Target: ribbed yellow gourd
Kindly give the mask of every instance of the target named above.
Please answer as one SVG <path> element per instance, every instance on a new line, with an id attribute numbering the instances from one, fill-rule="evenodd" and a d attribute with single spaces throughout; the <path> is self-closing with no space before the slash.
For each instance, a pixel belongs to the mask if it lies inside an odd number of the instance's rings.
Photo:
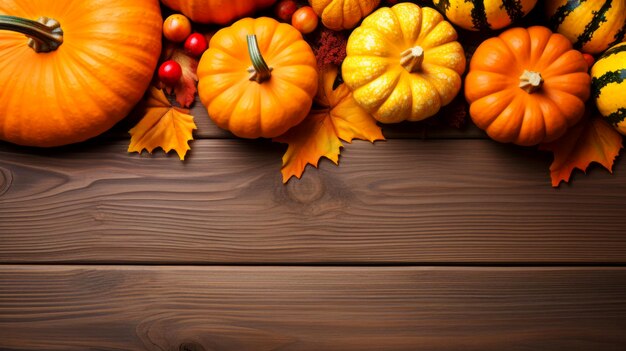
<path id="1" fill-rule="evenodd" d="M 401 3 L 389 8 L 380 8 L 369 16 L 350 35 L 347 45 L 347 56 L 342 66 L 342 75 L 345 82 L 352 91 L 354 99 L 380 122 L 391 123 L 422 120 L 437 113 L 441 107 L 451 102 L 460 90 L 461 84 L 461 75 L 465 70 L 466 60 L 462 46 L 456 41 L 457 33 L 450 23 L 446 21 L 440 13 L 431 8 L 422 8 L 412 3 Z"/>

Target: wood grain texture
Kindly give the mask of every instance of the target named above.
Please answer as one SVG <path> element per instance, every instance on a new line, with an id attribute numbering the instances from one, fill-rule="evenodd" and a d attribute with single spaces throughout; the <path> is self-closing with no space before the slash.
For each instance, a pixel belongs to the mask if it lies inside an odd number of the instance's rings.
<path id="1" fill-rule="evenodd" d="M 436 268 L 252 267 L 211 267 L 19 266 L 2 266 L 0 270 L 0 350 L 187 350 L 226 351 L 259 350 L 395 351 L 410 350 L 453 351 L 524 350 L 622 350 L 626 342 L 626 270 L 622 268 Z"/>
<path id="2" fill-rule="evenodd" d="M 83 145 L 79 148 L 33 150 L 4 145 L 0 146 L 0 262 L 187 263 L 400 263 L 448 262 L 512 263 L 517 262 L 626 263 L 626 174 L 618 161 L 613 175 L 593 166 L 588 175 L 575 174 L 574 185 L 552 190 L 548 175 L 549 155 L 481 140 L 394 140 L 374 144 L 355 142 L 344 150 L 340 168 L 322 161 L 320 170 L 308 168 L 303 179 L 282 186 L 279 170 L 282 145 L 239 140 L 201 140 L 194 142 L 192 154 L 185 163 L 175 156 L 126 154 L 127 141 Z"/>
<path id="3" fill-rule="evenodd" d="M 404 139 L 408 138 L 427 139 L 487 139 L 486 134 L 472 123 L 468 115 L 466 125 L 461 128 L 455 128 L 449 127 L 445 121 L 446 115 L 440 114 L 424 122 L 417 122 L 381 125 L 384 134 L 386 138 L 393 139 L 397 138 Z M 190 113 L 193 117 L 198 129 L 194 133 L 194 139 L 218 139 L 235 138 L 231 133 L 218 127 L 210 120 L 207 110 L 196 97 L 196 102 L 190 107 Z M 99 140 L 122 139 L 129 139 L 128 131 L 140 120 L 140 116 L 133 114 L 120 122 L 110 131 L 98 138 Z"/>

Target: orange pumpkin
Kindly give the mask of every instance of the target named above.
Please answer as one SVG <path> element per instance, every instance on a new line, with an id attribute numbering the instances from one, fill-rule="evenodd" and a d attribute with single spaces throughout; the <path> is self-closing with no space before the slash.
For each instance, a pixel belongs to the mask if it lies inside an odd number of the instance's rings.
<path id="1" fill-rule="evenodd" d="M 336 31 L 346 29 L 351 29 L 357 26 L 360 21 L 366 16 L 370 14 L 379 4 L 381 0 L 308 0 L 316 13 L 321 19 L 325 27 Z"/>
<path id="2" fill-rule="evenodd" d="M 47 147 L 79 142 L 102 133 L 126 116 L 143 95 L 151 81 L 161 49 L 161 29 L 162 21 L 158 0 L 90 0 L 78 1 L 62 0 L 29 2 L 26 7 L 23 0 L 1 0 L 0 6 L 0 81 L 3 85 L 0 94 L 0 139 L 23 145 Z"/>
<path id="3" fill-rule="evenodd" d="M 551 141 L 563 135 L 568 128 L 580 120 L 585 109 L 585 103 L 590 93 L 590 77 L 587 73 L 587 64 L 581 53 L 572 49 L 572 44 L 565 36 L 555 33 L 544 27 L 535 26 L 527 29 L 521 28 L 513 28 L 483 42 L 477 49 L 471 59 L 469 72 L 465 81 L 465 95 L 470 105 L 470 115 L 476 125 L 485 130 L 490 137 L 497 141 L 508 142 L 527 146 Z"/>
<path id="4" fill-rule="evenodd" d="M 273 4 L 277 0 L 162 0 L 162 3 L 174 10 L 182 12 L 194 22 L 218 24 L 224 25 L 233 21 L 251 14 L 257 10 L 267 7 Z"/>
<path id="5" fill-rule="evenodd" d="M 229 130 L 234 134 L 242 138 L 275 137 L 281 135 L 293 126 L 301 122 L 308 113 L 317 90 L 318 77 L 316 60 L 311 48 L 303 39 L 301 33 L 291 26 L 266 17 L 256 19 L 246 18 L 238 21 L 231 26 L 220 30 L 212 37 L 208 49 L 201 58 L 198 68 L 199 83 L 198 87 L 199 97 L 208 110 L 209 116 L 219 127 Z"/>

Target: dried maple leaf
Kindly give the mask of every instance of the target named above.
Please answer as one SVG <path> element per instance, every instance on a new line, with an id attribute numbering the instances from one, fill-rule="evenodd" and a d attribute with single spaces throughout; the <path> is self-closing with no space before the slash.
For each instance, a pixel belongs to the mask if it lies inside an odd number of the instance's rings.
<path id="1" fill-rule="evenodd" d="M 576 125 L 569 129 L 567 133 L 562 137 L 552 142 L 540 145 L 539 149 L 553 152 L 554 156 L 554 160 L 550 167 L 552 183 L 552 187 L 558 187 L 562 181 L 568 182 L 572 172 L 576 167 L 584 172 L 592 162 L 597 162 L 611 172 L 614 160 L 619 153 L 622 146 L 622 136 L 600 116 L 592 116 L 587 112 L 585 118 Z"/>
<path id="2" fill-rule="evenodd" d="M 160 147 L 167 153 L 173 149 L 176 151 L 180 159 L 183 160 L 189 148 L 188 141 L 193 140 L 192 131 L 197 129 L 192 116 L 188 114 L 188 110 L 173 107 L 165 95 L 162 90 L 151 87 L 146 100 L 138 111 L 143 117 L 129 132 L 131 136 L 128 152 L 136 152 L 141 153 L 145 148 L 150 154 L 155 148 Z"/>
<path id="3" fill-rule="evenodd" d="M 197 83 L 198 79 L 197 74 L 198 60 L 195 59 L 187 55 L 179 46 L 169 42 L 164 49 L 164 60 L 173 60 L 180 64 L 182 71 L 182 76 L 178 83 L 173 87 L 164 87 L 166 91 L 170 94 L 173 92 L 176 96 L 176 101 L 183 107 L 189 107 L 194 102 L 197 89 Z"/>
<path id="4" fill-rule="evenodd" d="M 354 139 L 367 140 L 371 142 L 378 140 L 384 140 L 381 130 L 372 116 L 357 104 L 353 98 L 350 90 L 343 83 L 333 90 L 333 86 L 339 69 L 335 66 L 328 66 L 320 72 L 320 81 L 317 94 L 313 108 L 303 122 L 292 128 L 285 134 L 274 139 L 274 141 L 290 144 L 283 158 L 282 176 L 284 184 L 293 176 L 300 178 L 307 164 L 317 167 L 320 158 L 325 157 L 338 164 L 340 149 L 343 145 L 341 140 L 349 143 Z"/>

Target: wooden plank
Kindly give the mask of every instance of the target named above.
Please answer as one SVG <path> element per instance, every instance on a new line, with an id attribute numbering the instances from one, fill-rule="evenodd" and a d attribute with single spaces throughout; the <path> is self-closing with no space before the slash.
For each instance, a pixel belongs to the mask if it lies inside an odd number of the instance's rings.
<path id="1" fill-rule="evenodd" d="M 436 116 L 424 122 L 392 124 L 382 125 L 384 135 L 389 139 L 400 138 L 435 139 L 483 139 L 487 138 L 485 133 L 468 120 L 467 126 L 459 129 L 446 126 L 442 116 Z M 190 109 L 190 114 L 194 116 L 194 120 L 198 128 L 194 133 L 194 138 L 199 139 L 214 139 L 235 138 L 231 133 L 221 129 L 214 124 L 210 119 L 206 109 L 197 98 L 195 102 Z M 131 115 L 119 123 L 110 131 L 98 139 L 125 139 L 129 138 L 128 131 L 139 121 L 139 116 Z"/>
<path id="2" fill-rule="evenodd" d="M 339 168 L 324 160 L 319 171 L 309 167 L 303 179 L 282 185 L 279 171 L 283 145 L 239 140 L 202 140 L 194 142 L 192 153 L 184 163 L 175 156 L 126 154 L 126 142 L 94 143 L 75 148 L 40 150 L 23 149 L 3 144 L 0 149 L 0 262 L 39 262 L 236 263 L 326 263 L 521 262 L 626 263 L 626 173 L 621 162 L 616 163 L 614 175 L 593 166 L 588 175 L 575 174 L 573 185 L 552 190 L 548 176 L 549 154 L 478 140 L 394 140 L 373 145 L 361 141 L 345 147 Z"/>
<path id="3" fill-rule="evenodd" d="M 454 351 L 459 350 L 567 350 L 622 350 L 626 342 L 626 270 L 622 268 L 442 268 L 250 267 L 213 267 L 17 266 L 2 266 L 0 270 L 0 350 L 218 350 L 222 351 L 261 350 L 397 351 L 408 350 Z"/>

